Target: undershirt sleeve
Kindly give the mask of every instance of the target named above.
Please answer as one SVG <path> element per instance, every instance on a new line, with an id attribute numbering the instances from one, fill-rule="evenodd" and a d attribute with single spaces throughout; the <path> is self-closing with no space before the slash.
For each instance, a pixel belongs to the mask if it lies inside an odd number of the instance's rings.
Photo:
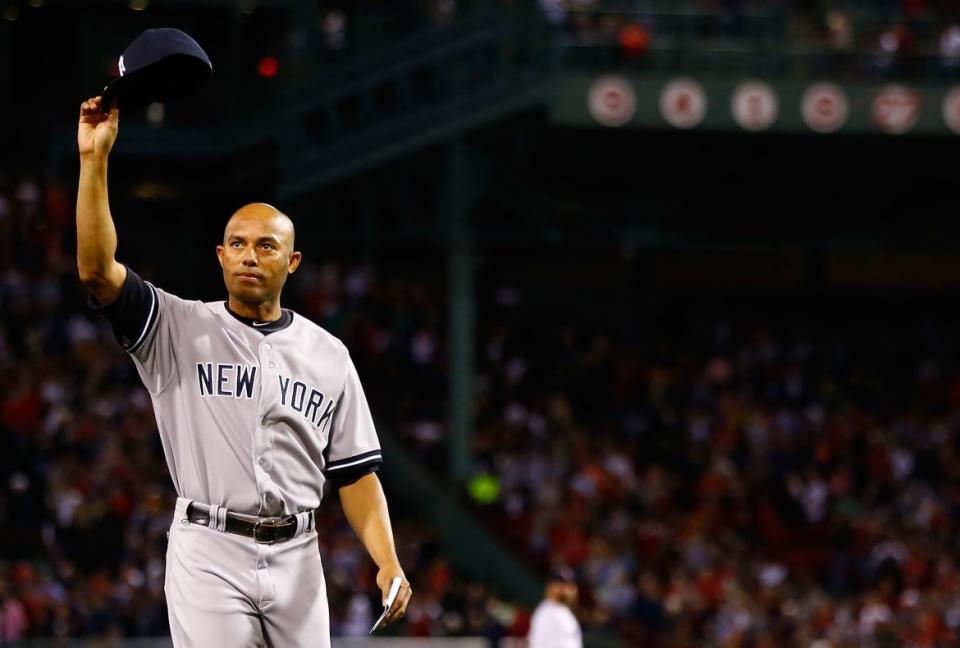
<path id="1" fill-rule="evenodd" d="M 127 267 L 127 276 L 119 294 L 113 301 L 107 304 L 99 304 L 91 294 L 88 300 L 89 306 L 103 315 L 110 323 L 116 338 L 126 351 L 133 353 L 143 341 L 151 326 L 158 316 L 157 292 L 143 280 L 138 274 Z"/>

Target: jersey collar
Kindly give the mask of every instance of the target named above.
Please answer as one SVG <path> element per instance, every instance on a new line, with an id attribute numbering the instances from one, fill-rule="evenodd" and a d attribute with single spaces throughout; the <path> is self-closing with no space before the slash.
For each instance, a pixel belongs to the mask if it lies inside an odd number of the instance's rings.
<path id="1" fill-rule="evenodd" d="M 257 320 L 241 316 L 230 309 L 228 304 L 225 300 L 224 305 L 227 312 L 236 319 L 247 326 L 265 335 L 282 330 L 290 326 L 293 321 L 293 316 L 292 312 L 286 309 L 281 309 L 281 318 L 271 321 L 265 321 Z"/>

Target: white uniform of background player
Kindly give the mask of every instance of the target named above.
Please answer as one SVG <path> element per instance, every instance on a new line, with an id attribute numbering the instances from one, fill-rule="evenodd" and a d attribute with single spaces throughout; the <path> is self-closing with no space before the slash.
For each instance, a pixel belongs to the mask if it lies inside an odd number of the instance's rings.
<path id="1" fill-rule="evenodd" d="M 544 599 L 537 607 L 532 615 L 528 639 L 529 648 L 579 648 L 583 647 L 581 628 L 571 608 L 576 602 L 578 593 L 574 575 L 571 570 L 565 568 L 552 573 L 548 581 Z"/>
<path id="2" fill-rule="evenodd" d="M 326 480 L 339 487 L 345 514 L 380 569 L 376 580 L 385 596 L 393 577 L 402 578 L 402 589 L 387 621 L 403 616 L 411 591 L 397 560 L 385 500 L 374 474 L 383 459 L 372 419 L 357 373 L 343 344 L 312 322 L 279 306 L 279 294 L 288 273 L 296 269 L 301 255 L 293 250 L 293 229 L 287 218 L 267 205 L 255 204 L 239 209 L 228 225 L 223 246 L 218 249 L 230 300 L 213 302 L 187 301 L 158 289 L 115 261 L 116 238 L 106 199 L 106 157 L 116 136 L 118 112 L 101 113 L 98 98 L 83 103 L 78 141 L 82 157 L 77 213 L 79 274 L 129 353 L 152 399 L 166 460 L 178 497 L 169 536 L 165 587 L 172 635 L 175 646 L 329 646 L 329 622 L 325 587 L 312 511 L 319 506 Z M 277 517 L 284 518 L 286 533 L 280 543 L 264 544 L 248 534 L 233 533 L 239 525 Z M 242 316 L 237 310 L 274 315 L 260 320 Z"/>

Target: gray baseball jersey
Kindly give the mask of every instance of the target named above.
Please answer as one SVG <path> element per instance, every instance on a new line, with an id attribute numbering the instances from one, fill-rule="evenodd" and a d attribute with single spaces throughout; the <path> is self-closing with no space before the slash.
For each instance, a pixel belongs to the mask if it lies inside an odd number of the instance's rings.
<path id="1" fill-rule="evenodd" d="M 133 359 L 143 383 L 151 395 L 164 452 L 176 491 L 183 498 L 219 505 L 235 512 L 258 515 L 288 515 L 314 509 L 320 504 L 325 479 L 343 486 L 378 468 L 382 459 L 377 435 L 358 375 L 344 344 L 319 326 L 285 308 L 277 322 L 257 322 L 235 315 L 224 302 L 186 301 L 155 287 L 128 269 L 128 277 L 117 299 L 107 306 L 96 306 L 112 324 L 116 336 Z"/>

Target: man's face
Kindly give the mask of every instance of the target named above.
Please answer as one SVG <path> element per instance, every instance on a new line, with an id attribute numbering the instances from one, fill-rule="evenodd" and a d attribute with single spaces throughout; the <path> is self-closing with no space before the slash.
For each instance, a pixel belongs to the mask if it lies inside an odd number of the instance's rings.
<path id="1" fill-rule="evenodd" d="M 571 607 L 572 607 L 576 604 L 578 597 L 578 588 L 576 584 L 572 583 L 564 583 L 561 587 L 561 592 L 560 597 L 562 602 Z"/>
<path id="2" fill-rule="evenodd" d="M 253 303 L 268 301 L 279 295 L 289 273 L 293 272 L 300 263 L 300 253 L 293 251 L 293 231 L 285 217 L 279 214 L 255 214 L 251 215 L 235 215 L 226 226 L 223 245 L 217 246 L 217 254 L 223 270 L 224 280 L 229 294 L 242 302 Z"/>
<path id="3" fill-rule="evenodd" d="M 548 585 L 547 596 L 552 599 L 571 607 L 575 605 L 578 598 L 578 586 L 574 583 L 559 581 L 551 581 Z"/>

